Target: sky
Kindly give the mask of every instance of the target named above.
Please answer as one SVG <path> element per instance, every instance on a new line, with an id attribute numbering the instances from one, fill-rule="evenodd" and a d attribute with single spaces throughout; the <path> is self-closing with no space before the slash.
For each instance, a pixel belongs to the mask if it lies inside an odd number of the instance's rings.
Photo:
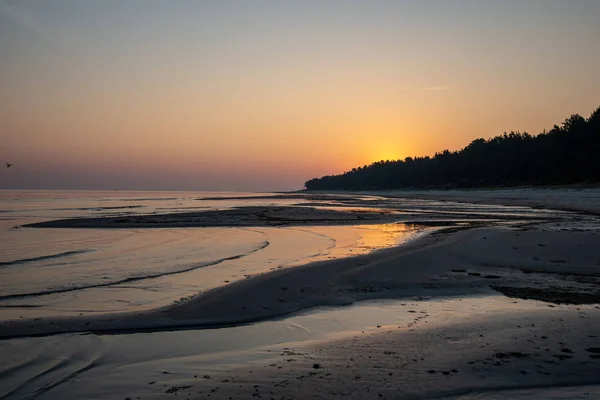
<path id="1" fill-rule="evenodd" d="M 510 130 L 539 133 L 577 112 L 587 117 L 600 103 L 600 0 L 448 0 L 396 1 L 166 0 L 0 0 L 0 160 L 15 163 L 0 179 L 0 189 L 87 189 L 268 191 L 301 189 L 306 179 L 340 173 L 378 160 L 430 155 L 445 149 L 456 150 L 478 137 L 488 138 Z"/>

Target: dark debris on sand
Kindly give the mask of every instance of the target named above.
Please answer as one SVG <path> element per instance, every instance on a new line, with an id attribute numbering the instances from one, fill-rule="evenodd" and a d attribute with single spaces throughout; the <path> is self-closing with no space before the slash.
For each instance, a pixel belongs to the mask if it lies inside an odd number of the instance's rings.
<path id="1" fill-rule="evenodd" d="M 495 285 L 491 285 L 490 287 L 506 296 L 514 298 L 539 300 L 542 301 L 557 304 L 593 304 L 600 303 L 600 291 L 590 292 L 581 292 L 568 289 L 550 288 L 513 287 Z"/>

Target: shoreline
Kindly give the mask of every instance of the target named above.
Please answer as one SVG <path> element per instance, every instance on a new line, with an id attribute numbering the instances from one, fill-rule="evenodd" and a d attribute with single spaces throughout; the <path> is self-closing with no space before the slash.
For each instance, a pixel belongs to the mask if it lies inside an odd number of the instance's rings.
<path id="1" fill-rule="evenodd" d="M 541 224 L 579 221 L 576 214 L 558 217 L 551 214 L 545 217 L 500 217 L 513 226 L 496 226 L 492 218 L 462 226 L 453 224 L 436 232 L 401 245 L 353 257 L 315 262 L 304 265 L 273 271 L 212 289 L 153 310 L 83 316 L 49 317 L 4 321 L 0 323 L 0 339 L 29 336 L 40 336 L 71 332 L 126 333 L 233 326 L 280 318 L 316 307 L 346 305 L 369 299 L 403 298 L 414 295 L 447 296 L 500 292 L 513 297 L 547 298 L 555 301 L 588 303 L 600 298 L 600 293 L 590 292 L 594 282 L 578 282 L 574 293 L 556 291 L 551 295 L 544 295 L 549 289 L 534 285 L 522 288 L 525 276 L 542 274 L 595 276 L 600 265 L 600 258 L 579 260 L 577 269 L 569 265 L 564 254 L 574 253 L 573 243 L 585 243 L 587 249 L 582 254 L 592 257 L 596 232 L 537 232 Z M 123 218 L 132 219 L 131 227 L 152 226 L 158 218 L 163 227 L 196 226 L 198 222 L 216 221 L 237 226 L 252 226 L 276 215 L 277 224 L 312 223 L 325 215 L 336 216 L 336 224 L 356 223 L 356 217 L 375 217 L 379 223 L 401 222 L 393 211 L 379 212 L 322 210 L 311 207 L 252 207 L 204 212 L 56 220 L 27 225 L 69 228 L 113 228 Z M 545 261 L 538 256 L 539 249 L 530 244 L 523 250 L 517 251 L 524 236 L 530 236 L 529 241 L 538 241 L 545 235 L 552 245 L 538 244 L 553 249 L 556 254 Z M 381 196 L 391 200 L 406 193 L 361 192 L 360 195 Z M 485 251 L 476 251 L 488 237 L 500 237 Z M 544 280 L 560 285 L 560 278 L 544 276 Z M 329 199 L 336 194 L 327 193 L 317 197 Z M 352 200 L 358 193 L 343 193 Z M 449 201 L 438 194 L 436 200 Z M 435 222 L 422 220 L 424 226 Z M 496 262 L 504 257 L 510 261 Z M 519 230 L 529 231 L 525 233 L 513 233 Z M 517 256 L 507 258 L 507 252 Z M 516 242 L 508 247 L 507 241 Z"/>
<path id="2" fill-rule="evenodd" d="M 131 333 L 186 329 L 213 329 L 255 323 L 270 319 L 282 318 L 288 315 L 314 307 L 333 305 L 340 305 L 335 302 L 331 304 L 323 303 L 317 303 L 313 305 L 266 316 L 240 315 L 231 320 L 226 320 L 218 318 L 210 320 L 191 320 L 186 324 L 173 324 L 173 320 L 169 320 L 169 324 L 155 322 L 162 321 L 165 316 L 174 315 L 176 321 L 181 321 L 177 316 L 191 304 L 207 297 L 211 303 L 214 297 L 218 298 L 231 292 L 251 290 L 254 285 L 286 277 L 291 274 L 303 274 L 303 270 L 311 270 L 318 269 L 322 266 L 327 266 L 336 271 L 345 268 L 349 262 L 353 265 L 359 265 L 369 263 L 382 257 L 387 258 L 394 256 L 405 247 L 401 246 L 380 249 L 367 254 L 332 260 L 319 261 L 299 266 L 274 271 L 212 289 L 181 301 L 175 304 L 152 310 L 118 314 L 95 315 L 79 317 L 36 318 L 29 320 L 13 320 L 0 322 L 0 340 L 20 337 L 43 336 L 75 332 L 92 332 L 97 334 L 115 332 Z M 431 237 L 427 236 L 409 241 L 406 246 L 423 246 L 422 241 Z M 138 317 L 137 322 L 131 319 Z"/>
<path id="3" fill-rule="evenodd" d="M 443 234 L 431 234 L 400 246 L 380 250 L 360 256 L 319 262 L 271 272 L 210 290 L 175 304 L 154 310 L 120 314 L 4 321 L 0 325 L 0 339 L 75 332 L 112 333 L 127 333 L 234 326 L 281 318 L 316 307 L 349 305 L 367 299 L 398 299 L 420 296 L 444 297 L 486 293 L 493 293 L 492 285 L 509 289 L 499 290 L 510 294 L 518 293 L 535 298 L 551 286 L 559 288 L 556 302 L 581 302 L 582 298 L 593 300 L 600 297 L 595 287 L 600 281 L 598 274 L 600 259 L 596 259 L 596 232 L 540 231 L 530 228 L 485 227 L 461 230 Z M 513 254 L 499 257 L 509 249 Z M 570 254 L 576 245 L 579 254 Z M 576 267 L 570 265 L 572 261 L 577 263 Z"/>
<path id="4" fill-rule="evenodd" d="M 600 187 L 546 187 L 492 188 L 455 189 L 441 190 L 437 189 L 425 190 L 384 190 L 362 191 L 308 191 L 298 192 L 310 195 L 327 194 L 366 195 L 399 198 L 446 201 L 452 201 L 471 204 L 483 204 L 509 206 L 519 206 L 551 210 L 572 212 L 600 216 Z"/>
<path id="5" fill-rule="evenodd" d="M 280 269 L 213 289 L 160 309 L 122 314 L 16 320 L 0 323 L 0 344 L 9 350 L 14 366 L 7 369 L 5 379 L 21 368 L 17 377 L 27 383 L 7 392 L 9 397 L 51 388 L 46 398 L 82 397 L 163 399 L 178 394 L 191 398 L 308 398 L 407 399 L 439 398 L 469 400 L 488 398 L 542 399 L 600 395 L 600 321 L 600 222 L 592 215 L 548 211 L 547 218 L 504 219 L 504 226 L 490 219 L 461 226 L 452 225 L 404 244 L 362 255 Z M 382 313 L 360 331 L 340 329 L 338 337 L 317 336 L 316 341 L 299 321 L 308 316 L 322 336 L 337 319 L 319 320 L 322 314 L 357 319 L 371 300 L 376 310 L 389 300 L 393 312 Z M 77 354 L 56 379 L 44 376 L 44 364 L 34 360 L 51 354 Z M 32 350 L 23 362 L 18 351 L 23 346 Z M 264 339 L 245 337 L 245 332 L 268 336 Z M 218 343 L 218 350 L 210 350 L 211 343 Z"/>

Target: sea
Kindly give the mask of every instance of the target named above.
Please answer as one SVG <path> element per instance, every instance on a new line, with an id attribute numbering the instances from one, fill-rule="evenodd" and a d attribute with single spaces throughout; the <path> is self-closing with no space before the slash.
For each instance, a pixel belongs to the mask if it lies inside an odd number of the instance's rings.
<path id="1" fill-rule="evenodd" d="M 87 315 L 93 313 L 110 313 L 158 308 L 220 286 L 277 269 L 288 268 L 316 261 L 362 254 L 401 243 L 421 235 L 424 229 L 402 223 L 346 226 L 176 228 L 128 229 L 104 229 L 30 228 L 27 224 L 58 219 L 220 210 L 248 206 L 300 206 L 308 201 L 302 197 L 278 196 L 274 193 L 219 192 L 101 191 L 16 191 L 2 190 L 0 194 L 0 321 L 49 316 Z"/>

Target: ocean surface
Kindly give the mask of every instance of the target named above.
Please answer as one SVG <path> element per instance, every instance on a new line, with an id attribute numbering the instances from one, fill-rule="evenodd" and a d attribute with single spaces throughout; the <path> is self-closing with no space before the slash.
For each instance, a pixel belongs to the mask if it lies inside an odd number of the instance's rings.
<path id="1" fill-rule="evenodd" d="M 253 205 L 279 206 L 284 205 L 300 205 L 307 202 L 304 198 L 269 198 L 269 193 L 208 192 L 50 191 L 0 191 L 0 320 L 37 317 L 52 315 L 73 315 L 140 310 L 165 306 L 188 296 L 275 269 L 295 266 L 314 261 L 355 255 L 394 245 L 415 237 L 424 230 L 403 223 L 353 226 L 322 226 L 246 228 L 77 229 L 27 228 L 25 224 L 56 219 L 214 210 Z"/>

